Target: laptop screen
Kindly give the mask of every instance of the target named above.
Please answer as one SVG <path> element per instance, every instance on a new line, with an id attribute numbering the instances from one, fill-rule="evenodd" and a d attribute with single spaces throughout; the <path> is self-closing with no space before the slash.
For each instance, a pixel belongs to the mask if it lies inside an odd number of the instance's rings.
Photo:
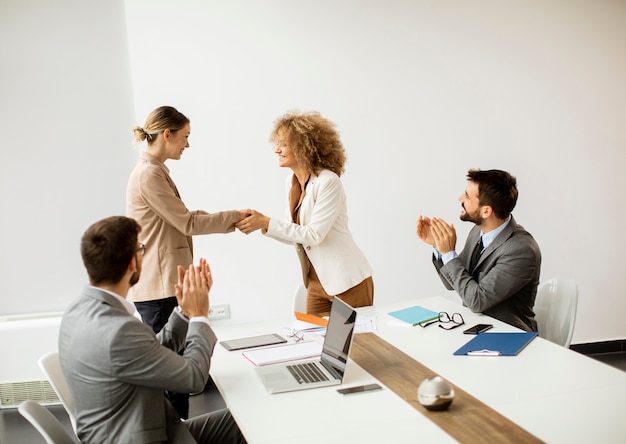
<path id="1" fill-rule="evenodd" d="M 352 340 L 356 319 L 356 311 L 351 307 L 336 296 L 333 300 L 321 356 L 321 360 L 335 368 L 342 376 L 345 370 Z"/>

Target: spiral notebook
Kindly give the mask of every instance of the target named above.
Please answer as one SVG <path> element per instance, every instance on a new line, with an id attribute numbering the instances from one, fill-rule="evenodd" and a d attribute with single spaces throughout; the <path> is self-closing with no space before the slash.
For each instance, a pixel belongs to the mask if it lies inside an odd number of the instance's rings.
<path id="1" fill-rule="evenodd" d="M 241 354 L 256 366 L 267 365 L 316 357 L 320 357 L 322 350 L 322 345 L 315 341 L 302 342 L 246 351 Z"/>

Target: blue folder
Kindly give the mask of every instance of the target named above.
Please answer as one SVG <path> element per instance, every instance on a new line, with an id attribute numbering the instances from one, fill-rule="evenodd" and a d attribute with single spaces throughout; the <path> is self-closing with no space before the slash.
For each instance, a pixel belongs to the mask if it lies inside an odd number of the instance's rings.
<path id="1" fill-rule="evenodd" d="M 515 356 L 539 334 L 536 332 L 484 332 L 479 334 L 456 351 L 453 355 L 486 356 Z"/>
<path id="2" fill-rule="evenodd" d="M 439 313 L 419 306 L 414 306 L 391 312 L 388 314 L 398 319 L 408 323 L 414 326 L 420 323 L 436 319 L 439 317 Z"/>

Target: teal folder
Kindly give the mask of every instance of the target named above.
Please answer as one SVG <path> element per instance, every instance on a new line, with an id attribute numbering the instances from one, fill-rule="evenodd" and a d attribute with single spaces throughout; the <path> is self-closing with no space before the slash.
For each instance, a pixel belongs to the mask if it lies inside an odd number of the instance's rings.
<path id="1" fill-rule="evenodd" d="M 486 356 L 515 356 L 539 334 L 536 332 L 484 332 L 479 334 L 456 351 L 453 355 Z"/>
<path id="2" fill-rule="evenodd" d="M 414 306 L 396 311 L 391 312 L 388 314 L 400 320 L 408 323 L 414 326 L 420 323 L 436 319 L 439 317 L 439 313 L 419 306 Z"/>

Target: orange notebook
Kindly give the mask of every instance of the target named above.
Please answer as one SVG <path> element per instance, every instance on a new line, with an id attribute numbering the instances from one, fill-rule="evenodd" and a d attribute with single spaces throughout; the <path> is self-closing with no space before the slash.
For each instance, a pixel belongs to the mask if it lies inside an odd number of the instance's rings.
<path id="1" fill-rule="evenodd" d="M 293 313 L 295 313 L 296 319 L 305 322 L 326 327 L 328 324 L 328 320 L 320 317 L 304 313 L 298 312 L 297 311 Z"/>

